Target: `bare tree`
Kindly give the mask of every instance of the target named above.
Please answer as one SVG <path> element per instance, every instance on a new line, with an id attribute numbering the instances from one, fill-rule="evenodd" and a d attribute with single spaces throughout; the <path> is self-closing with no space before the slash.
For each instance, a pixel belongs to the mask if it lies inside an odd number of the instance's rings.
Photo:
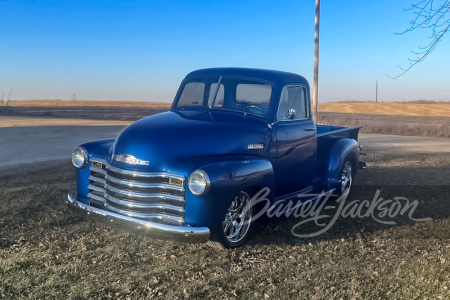
<path id="1" fill-rule="evenodd" d="M 1 91 L 0 96 L 1 99 L 0 104 L 1 104 L 0 109 L 0 113 L 3 115 L 6 110 L 8 105 L 11 100 L 11 95 L 13 94 L 13 90 L 11 87 L 6 96 L 6 101 L 4 100 L 5 94 L 3 91 Z"/>
<path id="2" fill-rule="evenodd" d="M 7 105 L 11 100 L 11 95 L 13 94 L 13 90 L 11 87 L 9 91 L 8 90 L 7 99 Z"/>
<path id="3" fill-rule="evenodd" d="M 411 51 L 414 55 L 418 55 L 415 59 L 408 58 L 410 65 L 406 68 L 399 67 L 402 72 L 398 75 L 394 77 L 389 77 L 395 79 L 403 75 L 418 63 L 423 61 L 430 53 L 434 51 L 438 44 L 446 33 L 450 30 L 450 17 L 446 14 L 450 12 L 450 0 L 423 0 L 415 4 L 412 4 L 411 8 L 404 10 L 413 12 L 416 16 L 411 22 L 411 26 L 403 32 L 395 34 L 402 35 L 417 29 L 424 29 L 432 31 L 430 37 L 431 41 L 426 47 L 419 47 L 419 52 Z"/>

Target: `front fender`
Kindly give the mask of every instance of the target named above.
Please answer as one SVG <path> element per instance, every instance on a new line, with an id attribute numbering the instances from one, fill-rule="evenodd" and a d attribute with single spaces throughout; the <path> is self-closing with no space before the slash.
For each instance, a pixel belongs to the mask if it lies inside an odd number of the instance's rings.
<path id="1" fill-rule="evenodd" d="M 274 174 L 272 165 L 269 160 L 250 158 L 248 159 L 233 159 L 204 165 L 198 168 L 206 172 L 210 178 L 211 184 L 210 188 L 207 194 L 202 196 L 197 196 L 191 193 L 188 187 L 186 189 L 186 223 L 195 226 L 206 226 L 210 228 L 220 225 L 232 201 L 241 191 L 245 191 L 250 194 L 254 194 L 263 188 L 267 187 L 271 190 L 268 199 L 272 200 L 274 193 Z"/>
<path id="2" fill-rule="evenodd" d="M 85 143 L 80 146 L 87 150 L 89 161 L 86 167 L 81 169 L 77 168 L 76 167 L 77 190 L 77 194 L 82 197 L 86 198 L 89 192 L 88 188 L 89 182 L 89 177 L 90 173 L 89 169 L 92 163 L 91 159 L 92 157 L 105 160 L 109 160 L 111 156 L 112 147 L 116 139 L 107 139 L 103 140 L 99 140 Z"/>
<path id="3" fill-rule="evenodd" d="M 354 172 L 356 172 L 358 166 L 359 160 L 359 146 L 357 141 L 353 139 L 345 138 L 336 142 L 333 146 L 331 150 L 329 158 L 328 171 L 328 189 L 332 189 L 339 185 L 341 180 L 340 176 L 340 172 L 343 166 L 347 159 L 352 159 Z"/>

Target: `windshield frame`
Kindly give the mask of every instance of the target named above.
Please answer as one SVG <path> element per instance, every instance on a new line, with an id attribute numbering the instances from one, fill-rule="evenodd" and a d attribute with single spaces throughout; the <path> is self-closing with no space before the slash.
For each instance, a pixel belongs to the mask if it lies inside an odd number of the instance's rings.
<path id="1" fill-rule="evenodd" d="M 257 78 L 241 76 L 225 75 L 220 75 L 217 82 L 210 82 L 212 83 L 217 84 L 216 88 L 214 92 L 214 96 L 213 100 L 210 105 L 194 105 L 178 106 L 179 101 L 186 84 L 196 79 L 201 79 L 208 78 L 204 76 L 198 77 L 194 77 L 188 78 L 183 81 L 172 107 L 172 110 L 181 110 L 192 109 L 196 110 L 201 109 L 215 110 L 228 111 L 232 112 L 241 113 L 245 115 L 250 115 L 265 119 L 269 118 L 271 114 L 274 98 L 275 91 L 275 87 L 273 83 L 269 81 Z M 246 111 L 219 107 L 215 107 L 214 105 L 216 101 L 218 92 L 220 88 L 221 83 L 223 78 L 230 79 L 238 79 L 270 85 L 271 89 L 271 92 L 268 104 L 268 111 L 264 114 L 265 115 Z M 215 77 L 208 77 L 213 78 Z"/>
<path id="2" fill-rule="evenodd" d="M 178 105 L 179 102 L 181 98 L 181 96 L 187 84 L 191 82 L 201 82 L 205 83 L 206 79 L 210 80 L 209 85 L 210 85 L 214 83 L 220 83 L 221 76 L 217 77 L 218 76 L 197 76 L 199 77 L 195 77 L 185 78 L 182 82 L 179 88 L 171 108 L 171 110 L 177 109 L 196 108 L 206 108 L 209 106 L 205 105 L 204 106 L 205 100 L 206 99 L 203 99 L 201 105 Z M 214 82 L 216 78 L 217 78 L 217 82 Z"/>

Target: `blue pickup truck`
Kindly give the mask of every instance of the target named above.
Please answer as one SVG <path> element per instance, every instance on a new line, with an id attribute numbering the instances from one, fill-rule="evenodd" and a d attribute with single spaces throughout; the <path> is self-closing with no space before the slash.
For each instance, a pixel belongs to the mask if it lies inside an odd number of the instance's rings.
<path id="1" fill-rule="evenodd" d="M 85 143 L 75 148 L 72 155 L 72 160 L 76 168 L 77 190 L 68 194 L 67 203 L 72 210 L 82 217 L 160 239 L 170 239 L 188 242 L 207 242 L 212 246 L 220 248 L 238 247 L 247 241 L 254 223 L 255 208 L 251 205 L 253 196 L 264 188 L 268 192 L 267 199 L 273 204 L 303 195 L 330 191 L 345 197 L 349 194 L 356 171 L 363 163 L 359 161 L 360 147 L 357 141 L 360 127 L 350 128 L 316 125 L 311 115 L 310 88 L 306 79 L 296 74 L 278 71 L 236 68 L 212 68 L 190 72 L 182 82 L 170 111 L 144 118 L 126 127 L 116 138 Z"/>

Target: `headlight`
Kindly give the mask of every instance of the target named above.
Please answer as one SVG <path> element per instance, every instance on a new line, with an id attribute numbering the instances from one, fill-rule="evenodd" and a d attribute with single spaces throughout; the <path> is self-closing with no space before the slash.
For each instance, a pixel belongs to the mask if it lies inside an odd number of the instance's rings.
<path id="1" fill-rule="evenodd" d="M 77 147 L 73 150 L 72 157 L 72 161 L 75 167 L 79 168 L 83 168 L 87 166 L 88 162 L 87 151 L 82 147 Z"/>
<path id="2" fill-rule="evenodd" d="M 210 183 L 210 181 L 208 176 L 204 171 L 200 170 L 196 170 L 189 176 L 188 183 L 189 188 L 192 193 L 196 195 L 202 195 L 207 193 L 209 189 Z"/>

